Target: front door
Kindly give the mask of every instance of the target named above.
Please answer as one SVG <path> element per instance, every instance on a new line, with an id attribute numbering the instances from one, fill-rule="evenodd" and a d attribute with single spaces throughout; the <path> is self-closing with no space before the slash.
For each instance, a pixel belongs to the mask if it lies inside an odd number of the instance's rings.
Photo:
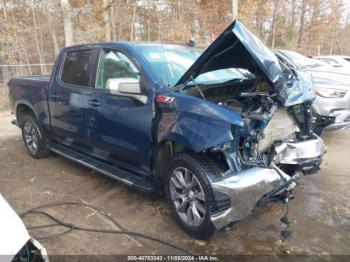
<path id="1" fill-rule="evenodd" d="M 101 50 L 100 59 L 98 66 L 94 89 L 88 92 L 87 98 L 88 108 L 87 114 L 90 144 L 91 144 L 94 156 L 135 172 L 147 175 L 150 171 L 151 138 L 152 114 L 152 99 L 150 94 L 147 90 L 147 84 L 139 70 L 128 56 L 122 52 L 115 50 Z M 132 98 L 132 97 L 113 95 L 106 89 L 107 79 L 122 79 L 133 78 L 139 80 L 146 95 L 149 94 L 146 103 L 143 103 Z"/>
<path id="2" fill-rule="evenodd" d="M 60 142 L 73 147 L 75 146 L 83 148 L 88 148 L 88 130 L 86 122 L 87 112 L 87 96 L 86 92 L 90 85 L 91 71 L 91 67 L 94 50 L 80 50 L 76 51 L 69 51 L 61 59 L 60 73 L 58 77 L 52 79 L 49 91 L 49 105 L 51 117 L 51 127 L 55 136 L 59 138 Z"/>

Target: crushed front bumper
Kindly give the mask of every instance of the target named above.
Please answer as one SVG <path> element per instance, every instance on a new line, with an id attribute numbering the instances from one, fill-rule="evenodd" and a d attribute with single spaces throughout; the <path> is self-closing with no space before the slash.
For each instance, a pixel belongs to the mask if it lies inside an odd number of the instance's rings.
<path id="1" fill-rule="evenodd" d="M 275 164 L 298 164 L 307 161 L 315 165 L 319 162 L 326 150 L 324 143 L 318 136 L 317 138 L 298 142 L 283 143 L 275 147 L 276 155 L 270 168 L 265 168 L 255 167 L 236 173 L 231 174 L 218 181 L 213 181 L 211 184 L 214 192 L 224 195 L 230 200 L 230 204 L 228 208 L 223 211 L 211 214 L 211 220 L 216 229 L 220 229 L 236 221 L 240 220 L 249 215 L 259 202 L 267 196 L 276 196 L 286 191 L 290 190 L 295 186 L 294 179 L 278 168 Z"/>

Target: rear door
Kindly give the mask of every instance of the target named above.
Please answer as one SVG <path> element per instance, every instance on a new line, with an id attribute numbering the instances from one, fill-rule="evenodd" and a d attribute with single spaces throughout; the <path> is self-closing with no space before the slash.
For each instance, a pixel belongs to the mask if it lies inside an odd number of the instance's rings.
<path id="1" fill-rule="evenodd" d="M 92 72 L 91 74 L 93 60 L 96 50 L 92 49 L 85 50 L 79 50 L 69 51 L 61 57 L 59 73 L 56 76 L 52 81 L 49 91 L 49 104 L 51 116 L 51 126 L 53 132 L 63 144 L 73 147 L 77 147 L 89 150 L 88 131 L 86 120 L 87 120 L 87 90 L 92 86 L 91 79 Z"/>
<path id="2" fill-rule="evenodd" d="M 152 134 L 151 130 L 152 124 L 153 106 L 153 93 L 149 86 L 141 69 L 133 59 L 120 50 L 114 49 L 102 49 L 99 60 L 95 83 L 95 88 L 89 91 L 87 99 L 88 107 L 87 116 L 90 141 L 94 156 L 114 164 L 145 175 L 149 174 Z M 127 96 L 112 95 L 106 88 L 107 79 L 121 80 L 125 78 L 138 80 L 145 95 L 147 95 L 147 102 L 144 103 Z"/>

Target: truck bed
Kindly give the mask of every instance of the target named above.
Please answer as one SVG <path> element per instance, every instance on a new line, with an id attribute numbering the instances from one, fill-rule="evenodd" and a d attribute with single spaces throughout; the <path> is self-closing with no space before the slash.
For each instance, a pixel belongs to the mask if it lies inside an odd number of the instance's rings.
<path id="1" fill-rule="evenodd" d="M 47 94 L 46 90 L 50 80 L 50 75 L 43 76 L 31 76 L 11 78 L 9 82 L 9 96 L 11 103 L 12 109 L 14 112 L 15 104 L 21 101 L 25 101 L 40 110 L 34 112 L 42 112 L 43 110 L 47 111 L 46 107 L 47 101 L 46 102 Z"/>
<path id="2" fill-rule="evenodd" d="M 34 76 L 27 76 L 11 78 L 10 83 L 14 83 L 19 84 L 40 86 L 45 85 L 45 87 L 50 80 L 51 75 L 36 75 Z"/>

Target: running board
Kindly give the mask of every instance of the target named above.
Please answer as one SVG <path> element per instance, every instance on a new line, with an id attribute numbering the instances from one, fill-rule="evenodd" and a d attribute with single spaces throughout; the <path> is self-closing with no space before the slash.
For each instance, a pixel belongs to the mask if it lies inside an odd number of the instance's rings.
<path id="1" fill-rule="evenodd" d="M 49 149 L 55 153 L 79 163 L 85 166 L 105 175 L 137 189 L 146 192 L 150 193 L 155 191 L 154 183 L 146 178 L 143 178 L 139 176 L 135 175 L 117 167 L 107 164 L 101 161 L 81 153 L 71 149 L 67 147 L 56 144 L 50 144 Z"/>

